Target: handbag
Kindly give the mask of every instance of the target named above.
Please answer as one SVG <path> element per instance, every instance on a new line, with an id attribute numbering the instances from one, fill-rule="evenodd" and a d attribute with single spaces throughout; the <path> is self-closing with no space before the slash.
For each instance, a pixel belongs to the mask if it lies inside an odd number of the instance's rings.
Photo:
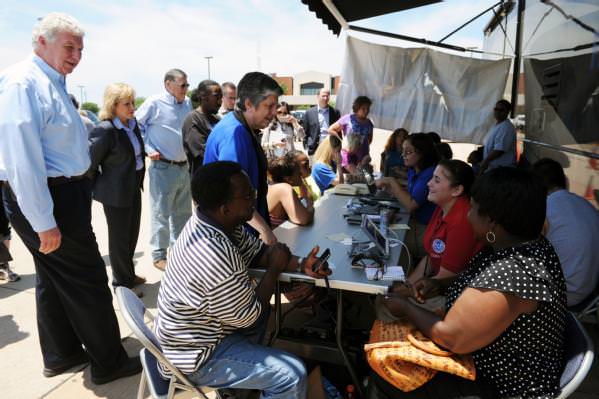
<path id="1" fill-rule="evenodd" d="M 369 365 L 378 375 L 397 388 L 405 392 L 411 391 L 420 387 L 433 378 L 440 371 L 456 375 L 471 380 L 475 380 L 476 374 L 474 363 L 471 355 L 458 355 L 444 350 L 422 334 L 409 322 L 405 320 L 400 320 L 389 323 L 385 323 L 380 320 L 376 320 L 371 330 L 369 343 L 364 347 Z"/>

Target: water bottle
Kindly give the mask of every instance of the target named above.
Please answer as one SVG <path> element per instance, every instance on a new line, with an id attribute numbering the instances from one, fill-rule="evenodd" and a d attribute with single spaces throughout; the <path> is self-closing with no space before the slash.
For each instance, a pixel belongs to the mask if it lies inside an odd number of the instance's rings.
<path id="1" fill-rule="evenodd" d="M 381 233 L 384 237 L 387 237 L 388 229 L 389 216 L 389 212 L 388 208 L 383 207 L 380 211 L 380 220 L 379 225 Z"/>
<path id="2" fill-rule="evenodd" d="M 363 175 L 369 190 L 370 194 L 375 194 L 377 189 L 376 188 L 375 180 L 371 173 L 366 169 L 362 169 Z"/>

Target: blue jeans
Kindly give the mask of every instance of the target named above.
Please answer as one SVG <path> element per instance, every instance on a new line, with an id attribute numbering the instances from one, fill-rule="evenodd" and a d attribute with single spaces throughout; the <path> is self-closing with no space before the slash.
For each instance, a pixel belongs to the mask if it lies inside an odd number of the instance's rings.
<path id="1" fill-rule="evenodd" d="M 217 346 L 208 361 L 201 366 L 199 370 L 187 376 L 190 381 L 200 386 L 209 386 L 215 388 L 257 389 L 262 391 L 261 399 L 304 399 L 306 395 L 307 373 L 303 362 L 295 356 L 285 352 L 258 344 L 263 336 L 268 312 L 264 313 L 254 327 L 239 330 L 223 339 Z"/>
<path id="2" fill-rule="evenodd" d="M 148 169 L 151 209 L 151 238 L 150 243 L 152 250 L 152 261 L 166 259 L 167 248 L 174 243 L 190 216 L 192 207 L 190 184 L 190 179 L 187 165 L 174 165 L 159 161 L 152 161 Z"/>

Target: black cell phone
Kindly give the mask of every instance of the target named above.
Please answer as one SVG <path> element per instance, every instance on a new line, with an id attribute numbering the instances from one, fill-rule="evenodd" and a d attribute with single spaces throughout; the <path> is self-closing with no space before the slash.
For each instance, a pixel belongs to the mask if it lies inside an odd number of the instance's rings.
<path id="1" fill-rule="evenodd" d="M 314 264 L 313 267 L 312 271 L 316 273 L 320 266 L 321 265 L 323 265 L 323 270 L 327 270 L 328 268 L 328 264 L 326 263 L 329 258 L 331 254 L 331 252 L 329 248 L 327 248 L 320 256 Z"/>

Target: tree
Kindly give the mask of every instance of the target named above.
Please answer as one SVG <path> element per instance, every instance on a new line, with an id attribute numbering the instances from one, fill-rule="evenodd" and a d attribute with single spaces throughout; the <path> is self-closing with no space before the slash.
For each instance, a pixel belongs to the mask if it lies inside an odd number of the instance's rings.
<path id="1" fill-rule="evenodd" d="M 81 105 L 80 109 L 85 110 L 93 112 L 94 114 L 98 114 L 99 110 L 100 110 L 98 105 L 96 103 L 92 102 L 85 102 Z"/>
<path id="2" fill-rule="evenodd" d="M 288 94 L 288 88 L 286 84 L 281 82 L 280 81 L 279 85 L 281 89 L 283 94 L 285 95 Z"/>
<path id="3" fill-rule="evenodd" d="M 146 98 L 144 97 L 137 97 L 134 102 L 136 110 L 143 102 L 144 102 Z"/>

